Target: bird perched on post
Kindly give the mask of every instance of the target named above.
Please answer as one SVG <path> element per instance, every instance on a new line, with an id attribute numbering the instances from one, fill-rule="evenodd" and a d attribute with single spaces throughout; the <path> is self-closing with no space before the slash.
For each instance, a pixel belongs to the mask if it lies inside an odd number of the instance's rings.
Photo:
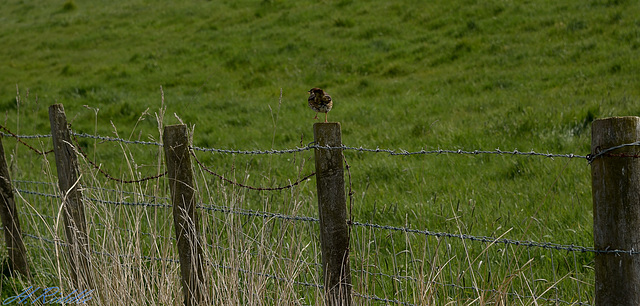
<path id="1" fill-rule="evenodd" d="M 318 119 L 318 112 L 325 112 L 325 122 L 327 122 L 328 114 L 332 107 L 333 103 L 331 97 L 325 92 L 319 88 L 313 88 L 307 92 L 310 94 L 308 100 L 308 104 L 310 108 L 316 112 L 314 119 Z"/>

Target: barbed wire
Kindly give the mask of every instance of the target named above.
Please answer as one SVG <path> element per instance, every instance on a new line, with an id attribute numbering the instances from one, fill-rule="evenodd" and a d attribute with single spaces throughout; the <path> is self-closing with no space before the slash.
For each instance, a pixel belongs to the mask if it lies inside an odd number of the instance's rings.
<path id="1" fill-rule="evenodd" d="M 149 180 L 157 179 L 166 175 L 168 171 L 163 172 L 163 173 L 151 176 L 145 177 L 135 180 L 125 180 L 117 178 L 109 174 L 93 161 L 89 159 L 87 155 L 81 147 L 75 135 L 72 135 L 74 141 L 79 153 L 83 156 L 86 161 L 90 164 L 97 170 L 106 177 L 111 180 L 126 184 L 135 183 L 140 183 Z"/>
<path id="2" fill-rule="evenodd" d="M 0 132 L 0 136 L 1 135 L 5 137 L 12 137 L 24 139 L 30 139 L 47 138 L 51 138 L 51 134 L 43 134 L 23 135 L 18 135 L 11 132 L 10 133 Z M 5 126 L 1 128 L 4 130 L 6 130 Z"/>
<path id="3" fill-rule="evenodd" d="M 640 141 L 620 145 L 609 148 L 594 154 L 583 155 L 571 153 L 562 154 L 556 153 L 540 153 L 533 150 L 529 151 L 509 150 L 505 151 L 500 149 L 490 150 L 436 149 L 432 150 L 409 151 L 404 149 L 385 149 L 347 146 L 345 145 L 337 147 L 315 145 L 313 142 L 304 147 L 297 147 L 292 149 L 270 150 L 249 150 L 206 148 L 194 146 L 189 147 L 193 150 L 205 152 L 231 154 L 257 155 L 288 154 L 301 152 L 316 149 L 334 149 L 347 150 L 359 152 L 384 153 L 395 156 L 455 154 L 476 155 L 484 154 L 501 155 L 511 155 L 534 156 L 553 158 L 585 159 L 590 162 L 599 157 L 605 155 L 609 152 L 623 147 L 640 145 Z M 88 134 L 71 131 L 71 135 L 83 138 L 96 139 L 111 142 L 119 142 L 129 144 L 151 145 L 156 146 L 163 146 L 162 143 L 150 141 L 128 140 L 122 138 Z M 17 135 L 5 127 L 0 125 L 0 129 L 7 132 L 0 132 L 4 136 L 11 136 L 34 151 L 39 154 L 47 154 L 53 152 L 53 150 L 43 152 L 22 141 L 22 139 L 50 138 L 51 134 L 39 135 Z M 610 156 L 639 158 L 640 154 L 618 154 Z"/>
<path id="4" fill-rule="evenodd" d="M 219 268 L 238 271 L 243 273 L 255 275 L 281 281 L 289 282 L 298 285 L 314 287 L 322 289 L 325 286 L 318 284 L 292 280 L 267 273 L 259 272 L 255 272 L 250 270 L 212 263 L 209 263 L 209 265 Z M 40 240 L 50 244 L 56 244 L 65 247 L 69 246 L 69 244 L 63 241 L 57 241 L 43 237 L 27 233 L 23 233 L 23 236 L 31 238 L 36 240 Z M 143 259 L 159 261 L 165 261 L 175 263 L 179 263 L 178 259 L 148 256 L 144 255 L 138 256 Z M 97 251 L 92 249 L 91 253 L 108 256 L 113 258 L 118 257 L 139 257 L 135 255 L 117 254 L 113 254 L 106 252 Z"/>
<path id="5" fill-rule="evenodd" d="M 375 224 L 370 223 L 352 222 L 351 225 L 373 228 L 420 234 L 429 236 L 440 237 L 455 238 L 486 243 L 513 245 L 525 247 L 535 247 L 545 249 L 563 250 L 573 252 L 583 252 L 599 253 L 636 255 L 640 254 L 640 252 L 633 249 L 629 250 L 611 250 L 607 249 L 603 250 L 596 250 L 590 247 L 587 247 L 575 245 L 565 245 L 547 242 L 523 241 L 506 239 L 504 238 L 498 239 L 498 238 L 483 236 L 475 236 L 464 234 L 457 234 L 442 232 L 436 232 L 425 230 L 421 230 L 404 227 L 399 227 Z"/>
<path id="6" fill-rule="evenodd" d="M 128 144 L 132 144 L 149 145 L 158 146 L 162 147 L 164 145 L 162 143 L 146 141 L 127 140 L 125 139 L 114 137 L 95 135 L 84 133 L 78 133 L 71 131 L 71 134 L 78 137 L 83 138 L 95 139 L 100 140 L 111 142 L 119 142 Z"/>
<path id="7" fill-rule="evenodd" d="M 207 152 L 233 154 L 256 155 L 287 154 L 301 152 L 316 149 L 345 150 L 359 152 L 382 153 L 387 153 L 393 156 L 426 155 L 433 154 L 437 155 L 444 154 L 455 154 L 478 155 L 482 154 L 505 155 L 542 156 L 541 157 L 555 158 L 554 157 L 575 159 L 586 159 L 586 156 L 572 153 L 567 154 L 549 153 L 540 153 L 532 150 L 528 152 L 515 149 L 510 151 L 504 151 L 500 149 L 496 149 L 492 151 L 486 150 L 465 150 L 459 149 L 455 150 L 447 149 L 423 150 L 417 151 L 409 151 L 402 149 L 393 150 L 391 149 L 382 149 L 378 148 L 374 149 L 362 147 L 345 146 L 345 145 L 336 147 L 328 146 L 323 146 L 310 144 L 304 147 L 298 147 L 293 149 L 273 150 L 243 150 L 225 149 L 209 148 L 191 147 L 193 150 Z"/>
<path id="8" fill-rule="evenodd" d="M 114 258 L 116 257 L 123 258 L 134 258 L 138 257 L 142 259 L 148 260 L 161 261 L 169 262 L 178 264 L 180 260 L 176 259 L 157 257 L 142 255 L 138 256 L 134 255 L 122 254 L 112 254 L 107 252 L 103 252 L 97 251 L 92 249 L 91 252 L 95 254 L 101 255 Z M 27 233 L 23 233 L 23 236 L 31 238 L 36 240 L 40 240 L 50 244 L 56 244 L 60 246 L 65 247 L 70 246 L 65 242 L 61 241 L 57 241 L 39 236 Z"/>
<path id="9" fill-rule="evenodd" d="M 13 188 L 15 189 L 13 190 L 23 194 L 27 194 L 39 196 L 43 197 L 54 198 L 60 198 L 60 195 L 54 194 L 50 194 L 34 191 L 17 188 Z"/>
<path id="10" fill-rule="evenodd" d="M 350 147 L 346 146 L 338 147 L 328 147 L 314 146 L 314 148 L 323 149 L 337 149 L 350 150 L 362 152 L 387 153 L 393 156 L 427 155 L 436 154 L 434 155 L 447 154 L 453 154 L 476 155 L 484 154 L 501 155 L 513 155 L 534 156 L 538 156 L 551 158 L 558 157 L 574 159 L 572 158 L 587 158 L 584 156 L 575 154 L 539 153 L 532 150 L 528 152 L 525 152 L 515 149 L 511 151 L 505 151 L 498 149 L 492 151 L 484 150 L 474 150 L 472 151 L 459 149 L 455 150 L 444 149 L 426 150 L 415 151 L 411 152 L 403 149 L 396 150 L 386 149 L 380 149 L 378 148 L 374 149 L 359 147 Z"/>
<path id="11" fill-rule="evenodd" d="M 9 134 L 3 133 L 1 134 L 4 136 L 10 136 L 14 138 L 20 143 L 27 147 L 38 154 L 39 155 L 45 155 L 53 152 L 53 149 L 46 151 L 41 151 L 21 140 L 21 139 L 34 138 L 42 138 L 46 136 L 48 135 L 46 135 L 17 135 L 12 132 L 7 128 L 1 125 L 0 124 L 0 129 L 1 129 L 7 132 Z M 51 138 L 51 134 L 47 136 Z"/>
<path id="12" fill-rule="evenodd" d="M 252 190 L 261 191 L 279 191 L 291 188 L 300 184 L 300 183 L 305 181 L 311 177 L 315 175 L 315 172 L 311 173 L 300 179 L 295 182 L 285 186 L 275 187 L 259 187 L 251 186 L 236 182 L 232 180 L 228 179 L 221 175 L 213 171 L 204 165 L 197 157 L 194 151 L 190 149 L 190 152 L 196 162 L 203 170 L 212 175 L 217 177 L 222 180 L 233 185 L 234 185 Z"/>
<path id="13" fill-rule="evenodd" d="M 165 197 L 145 194 L 138 192 L 128 191 L 110 188 L 99 187 L 89 186 L 82 186 L 82 190 L 95 190 L 99 192 L 107 192 L 119 194 L 126 194 L 146 198 L 158 199 L 168 201 L 171 199 L 169 197 Z M 29 184 L 46 186 L 55 190 L 58 188 L 57 184 L 50 182 L 44 182 L 25 180 L 18 180 L 12 180 L 13 184 L 23 185 L 27 185 Z"/>
<path id="14" fill-rule="evenodd" d="M 22 234 L 22 235 L 33 239 L 40 240 L 46 242 L 50 244 L 57 244 L 57 245 L 65 247 L 69 245 L 65 242 L 60 240 L 55 240 L 46 238 L 31 234 L 25 233 Z"/>
<path id="15" fill-rule="evenodd" d="M 541 242 L 512 240 L 504 238 L 500 239 L 492 237 L 482 236 L 475 236 L 464 234 L 456 234 L 444 232 L 437 232 L 404 227 L 400 227 L 370 223 L 365 223 L 346 220 L 349 225 L 356 226 L 396 231 L 409 233 L 413 233 L 437 237 L 455 238 L 486 243 L 502 244 L 526 247 L 535 247 L 545 249 L 561 250 L 573 252 L 607 253 L 635 255 L 640 254 L 640 251 L 633 250 L 596 250 L 590 247 L 586 247 L 577 245 L 566 245 L 548 242 Z M 207 205 L 203 203 L 199 203 L 198 208 L 206 210 L 227 213 L 231 213 L 245 216 L 311 222 L 320 222 L 318 218 L 303 216 L 284 215 L 284 214 L 241 209 L 235 209 L 224 206 Z M 92 201 L 106 204 L 121 205 L 153 207 L 171 208 L 172 206 L 168 204 L 137 202 L 114 201 L 91 198 L 87 199 Z M 55 198 L 59 198 L 59 195 L 41 193 L 22 189 L 15 189 L 23 194 L 29 194 Z"/>
<path id="16" fill-rule="evenodd" d="M 425 281 L 411 276 L 401 275 L 391 275 L 380 272 L 373 272 L 361 269 L 356 269 L 352 268 L 350 272 L 360 274 L 362 273 L 377 277 L 384 277 L 397 280 L 405 280 L 415 282 L 433 283 L 439 285 L 452 287 L 463 290 L 469 290 L 498 293 L 496 289 L 487 289 L 471 287 L 467 287 L 454 284 L 447 284 L 434 281 Z M 91 224 L 105 228 L 114 229 L 131 233 L 135 233 L 156 238 L 175 240 L 177 239 L 173 237 L 168 237 L 161 235 L 106 225 L 98 222 L 87 222 Z M 267 218 L 271 217 L 291 220 L 291 219 L 298 220 L 302 219 L 306 221 L 319 221 L 314 218 L 302 218 L 270 213 L 240 212 L 240 214 Z M 522 298 L 533 298 L 547 301 L 548 302 L 558 302 L 566 304 L 576 304 L 559 299 L 552 299 L 539 296 L 533 296 L 523 295 L 512 292 L 507 292 L 506 294 Z M 362 298 L 390 303 L 408 305 L 414 305 L 403 301 L 381 298 L 374 296 L 362 295 L 358 293 L 353 294 Z M 302 261 L 304 260 L 295 260 L 287 258 L 275 257 L 274 260 L 280 260 L 303 264 L 307 266 L 321 267 L 321 263 Z M 211 248 L 217 248 L 226 251 L 232 251 L 238 253 L 243 251 L 230 248 L 225 248 L 221 246 L 216 246 L 209 244 L 205 244 Z M 39 216 L 50 219 L 55 219 L 55 217 L 46 215 L 34 214 L 28 214 L 26 215 Z M 269 278 L 278 279 L 278 277 L 258 272 L 257 275 L 261 275 Z M 214 209 L 219 211 L 230 212 L 228 209 Z M 246 270 L 241 272 L 257 274 L 255 272 Z M 589 305 L 579 301 L 578 305 Z M 168 260 L 163 258 L 153 258 L 157 260 Z M 117 255 L 122 257 L 124 255 Z"/>
<path id="17" fill-rule="evenodd" d="M 201 208 L 229 213 L 265 218 L 277 218 L 290 220 L 319 221 L 318 219 L 314 218 L 295 216 L 288 216 L 280 214 L 265 212 L 259 212 L 247 210 L 236 210 L 225 207 L 204 206 L 200 205 Z M 436 233 L 405 228 L 367 224 L 355 223 L 354 226 L 374 227 L 382 229 L 425 234 L 430 234 L 434 236 L 476 240 L 488 243 L 494 242 L 496 238 L 488 237 L 478 237 L 467 235 L 461 235 L 445 233 Z M 545 248 L 557 250 L 576 251 L 592 251 L 585 247 L 573 246 L 568 247 L 556 244 L 522 241 L 502 240 L 495 243 L 499 243 L 503 242 L 526 247 L 535 246 L 550 246 Z M 317 287 L 322 285 L 312 283 L 286 279 L 272 274 L 228 267 L 230 269 L 235 269 L 240 272 L 247 273 L 281 281 L 285 281 L 300 285 Z M 506 294 L 520 298 L 543 300 L 548 302 L 557 303 L 579 305 L 590 305 L 581 301 L 572 302 L 568 302 L 562 299 L 555 299 L 538 296 L 525 295 L 515 292 L 507 292 Z M 381 277 L 386 277 L 396 279 L 403 279 L 416 282 L 420 280 L 410 276 L 400 275 L 391 275 L 379 272 L 372 272 L 364 270 L 359 270 L 351 269 L 355 273 L 365 273 Z M 354 295 L 365 299 L 397 304 L 412 305 L 409 303 L 401 301 L 378 297 L 374 295 L 367 295 L 354 292 Z M 494 289 L 486 289 L 429 281 L 436 284 L 464 290 L 468 290 L 488 292 L 498 292 Z M 142 256 L 141 258 L 148 260 L 164 261 L 177 263 L 177 259 L 172 259 L 148 256 Z M 93 253 L 111 256 L 130 257 L 134 255 L 113 254 L 92 250 Z M 44 240 L 50 243 L 57 243 L 61 245 L 66 245 L 62 242 L 44 238 Z M 160 238 L 164 236 L 149 233 L 148 235 Z M 319 266 L 315 263 L 302 262 L 302 264 Z M 125 202 L 121 204 L 129 204 L 138 205 L 141 203 L 127 203 Z M 57 197 L 56 195 L 44 194 L 42 195 L 53 197 Z M 118 204 L 118 202 L 112 201 L 101 201 L 105 202 Z M 131 230 L 119 228 L 117 229 L 134 232 Z M 43 216 L 53 219 L 53 216 Z M 148 233 L 140 232 L 145 235 Z M 172 239 L 172 237 L 163 237 Z M 41 183 L 45 185 L 51 184 Z"/>
<path id="18" fill-rule="evenodd" d="M 116 205 L 136 206 L 151 207 L 168 208 L 172 208 L 172 205 L 160 203 L 136 202 L 116 201 L 106 200 L 89 197 L 82 197 L 87 200 L 98 203 Z M 23 194 L 27 194 L 45 197 L 54 198 L 60 198 L 60 195 L 54 194 L 50 194 L 17 188 L 14 190 Z"/>
<path id="19" fill-rule="evenodd" d="M 189 147 L 195 151 L 199 151 L 213 153 L 235 154 L 248 155 L 272 155 L 279 154 L 277 155 L 296 153 L 306 151 L 313 149 L 313 146 L 300 147 L 291 149 L 271 150 L 242 150 L 228 149 L 208 148 L 204 148 L 193 146 Z"/>
<path id="20" fill-rule="evenodd" d="M 554 299 L 541 296 L 529 295 L 525 295 L 515 292 L 504 292 L 493 289 L 478 288 L 473 286 L 463 286 L 455 284 L 450 284 L 429 280 L 424 281 L 424 283 L 428 283 L 455 288 L 460 290 L 477 292 L 478 291 L 505 294 L 521 299 L 529 299 L 542 300 L 546 302 L 561 303 L 571 305 L 591 305 L 581 301 L 570 302 L 558 298 Z M 237 271 L 242 273 L 249 274 L 298 285 L 323 289 L 324 285 L 303 281 L 299 281 L 263 272 L 257 272 L 246 269 L 208 262 L 209 265 L 218 268 Z M 122 258 L 139 258 L 147 260 L 162 261 L 178 264 L 180 259 L 159 257 L 143 255 L 121 254 L 114 254 L 107 252 L 96 251 L 92 249 L 92 253 L 113 258 L 117 257 Z M 375 295 L 366 295 L 354 291 L 353 295 L 364 299 L 394 304 L 407 305 L 415 306 L 415 304 L 394 299 L 382 298 Z M 365 272 L 373 275 L 386 277 L 394 279 L 406 279 L 415 282 L 419 282 L 419 279 L 407 276 L 395 275 L 390 275 L 379 272 L 375 273 L 363 270 L 359 270 L 351 269 L 352 272 L 358 273 Z M 31 234 L 24 233 L 24 236 L 51 244 L 56 244 L 64 247 L 68 246 L 67 242 L 54 240 Z"/>
<path id="21" fill-rule="evenodd" d="M 582 252 L 636 255 L 640 254 L 640 252 L 633 249 L 629 250 L 596 250 L 591 247 L 587 247 L 576 245 L 566 245 L 548 242 L 524 241 L 502 238 L 500 239 L 492 237 L 429 231 L 405 227 L 400 227 L 370 223 L 366 223 L 346 220 L 349 225 L 356 226 L 420 234 L 428 236 L 439 237 L 455 238 L 479 242 L 520 246 L 525 247 L 533 247 L 545 249 L 562 250 L 572 252 Z M 320 220 L 314 217 L 289 215 L 269 212 L 264 212 L 242 209 L 236 209 L 224 206 L 208 205 L 204 203 L 198 203 L 197 208 L 205 210 L 234 214 L 252 217 L 267 218 L 309 222 L 319 222 Z M 87 198 L 88 200 L 99 203 L 115 205 L 121 205 L 151 207 L 172 208 L 172 205 L 164 203 L 129 202 L 123 201 L 114 201 L 91 198 Z M 59 195 L 49 194 L 21 189 L 16 189 L 18 192 L 46 197 L 59 198 Z"/>
<path id="22" fill-rule="evenodd" d="M 311 222 L 317 222 L 321 221 L 317 218 L 304 216 L 298 216 L 288 215 L 277 213 L 265 212 L 261 212 L 252 210 L 242 209 L 235 209 L 228 207 L 224 206 L 206 205 L 201 204 L 196 207 L 201 209 L 225 213 L 229 213 L 251 217 L 268 218 L 272 218 L 277 219 L 298 221 Z"/>
<path id="23" fill-rule="evenodd" d="M 624 154 L 626 153 L 617 154 L 609 153 L 609 152 L 622 148 L 630 146 L 640 146 L 640 141 L 639 141 L 631 143 L 623 144 L 615 146 L 602 150 L 598 150 L 599 148 L 596 149 L 597 152 L 594 154 L 590 154 L 586 157 L 589 163 L 590 163 L 597 158 L 603 156 L 607 155 L 608 156 L 627 157 L 638 158 L 640 154 Z"/>
<path id="24" fill-rule="evenodd" d="M 138 192 L 129 191 L 118 189 L 100 187 L 88 186 L 82 186 L 83 190 L 94 190 L 100 192 L 107 192 L 119 194 L 125 194 L 134 196 L 138 197 L 147 198 L 158 200 L 162 200 L 166 203 L 170 201 L 170 197 L 159 196 L 155 195 L 151 195 Z M 13 183 L 22 184 L 28 184 L 41 185 L 49 187 L 54 189 L 59 187 L 54 183 L 50 182 L 44 182 L 25 180 L 12 180 Z"/>

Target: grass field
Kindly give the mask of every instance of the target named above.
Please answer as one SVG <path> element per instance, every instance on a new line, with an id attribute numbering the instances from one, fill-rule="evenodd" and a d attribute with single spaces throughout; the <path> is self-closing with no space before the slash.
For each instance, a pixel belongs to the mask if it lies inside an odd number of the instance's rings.
<path id="1" fill-rule="evenodd" d="M 2 124 L 18 134 L 49 134 L 48 105 L 63 102 L 74 131 L 111 136 L 133 139 L 160 141 L 160 126 L 182 122 L 194 126 L 194 146 L 248 150 L 293 148 L 312 142 L 313 113 L 306 105 L 307 89 L 322 86 L 336 101 L 328 119 L 342 123 L 344 145 L 414 151 L 424 149 L 505 150 L 589 154 L 591 120 L 609 116 L 640 115 L 640 4 L 626 0 L 560 1 L 378 1 L 196 1 L 188 4 L 133 1 L 122 3 L 109 1 L 32 3 L 27 1 L 7 1 L 0 13 L 0 94 L 0 110 L 5 114 Z M 357 221 L 483 236 L 499 236 L 508 231 L 504 238 L 592 246 L 590 167 L 583 159 L 550 159 L 541 157 L 436 155 L 404 157 L 347 152 L 355 195 L 352 218 Z M 202 155 L 203 160 L 221 173 L 235 174 L 250 185 L 282 185 L 314 170 L 311 153 L 297 156 L 260 156 Z M 157 173 L 157 149 L 122 148 L 81 138 L 81 146 L 106 169 L 126 179 Z M 293 207 L 306 215 L 314 214 L 313 183 L 301 188 L 299 198 L 266 201 L 263 194 L 236 194 L 242 208 L 286 213 Z M 6 139 L 14 180 L 53 177 L 53 170 Z M 212 177 L 206 185 L 220 184 Z M 160 85 L 165 95 L 162 106 Z"/>

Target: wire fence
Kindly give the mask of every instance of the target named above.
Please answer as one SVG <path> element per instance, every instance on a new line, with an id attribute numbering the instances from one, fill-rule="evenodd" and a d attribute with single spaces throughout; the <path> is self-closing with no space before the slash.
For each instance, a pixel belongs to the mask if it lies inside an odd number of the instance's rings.
<path id="1" fill-rule="evenodd" d="M 433 231 L 407 226 L 396 226 L 359 221 L 351 216 L 349 222 L 351 229 L 351 254 L 354 297 L 367 304 L 419 305 L 425 302 L 475 301 L 486 304 L 519 302 L 527 304 L 539 302 L 572 305 L 590 305 L 593 300 L 593 259 L 595 253 L 611 253 L 617 256 L 634 256 L 640 252 L 635 250 L 597 250 L 589 246 L 485 236 Z M 220 185 L 202 183 L 209 194 L 197 206 L 204 217 L 202 228 L 210 276 L 232 275 L 247 283 L 242 290 L 249 290 L 266 280 L 292 287 L 299 304 L 310 305 L 316 303 L 323 286 L 318 231 L 319 221 L 311 209 L 302 207 L 309 199 L 292 191 L 289 198 L 283 197 L 281 205 L 292 214 L 244 208 L 240 205 L 247 197 L 244 190 L 277 191 L 303 189 L 315 173 L 301 175 L 289 184 L 276 187 L 252 186 L 215 172 L 197 157 L 196 152 L 236 155 L 276 155 L 300 153 L 314 149 L 338 149 L 366 153 L 383 153 L 389 156 L 452 155 L 500 155 L 557 158 L 591 161 L 602 156 L 638 158 L 635 154 L 612 154 L 613 148 L 590 154 L 522 152 L 518 150 L 452 150 L 442 149 L 413 151 L 344 146 L 338 147 L 321 147 L 312 143 L 303 147 L 279 150 L 241 150 L 191 147 L 191 153 L 199 169 L 219 179 Z M 92 230 L 93 252 L 96 256 L 114 259 L 119 264 L 134 269 L 136 263 L 149 266 L 146 270 L 157 272 L 153 262 L 176 265 L 175 239 L 171 231 L 171 206 L 167 189 L 154 182 L 164 176 L 164 172 L 134 180 L 121 179 L 83 152 L 77 138 L 92 139 L 129 145 L 163 146 L 156 142 L 137 141 L 72 132 L 79 153 L 94 172 L 116 183 L 117 188 L 108 188 L 94 176 L 92 186 L 83 186 L 84 200 L 90 203 L 89 225 Z M 48 256 L 64 245 L 60 231 L 60 196 L 55 183 L 22 179 L 13 181 L 15 192 L 21 200 L 21 219 L 30 249 L 37 249 Z M 17 135 L 3 127 L 3 136 L 14 138 L 37 154 L 43 156 L 50 152 L 37 149 L 23 140 L 49 138 L 51 135 Z M 276 300 L 275 295 L 261 294 L 260 298 Z M 133 248 L 124 242 L 133 239 L 138 245 Z M 263 202 L 273 201 L 273 196 L 264 195 Z M 640 145 L 636 142 L 617 147 Z M 139 187 L 144 182 L 149 186 Z"/>
<path id="2" fill-rule="evenodd" d="M 465 280 L 465 260 L 458 260 L 455 255 L 462 247 L 468 252 L 480 250 L 484 265 L 494 265 L 486 268 L 490 274 L 501 275 L 500 269 L 513 269 L 510 273 L 515 273 L 514 262 L 520 261 L 528 262 L 534 259 L 547 256 L 556 269 L 568 271 L 575 269 L 571 274 L 578 278 L 590 273 L 580 268 L 577 261 L 590 261 L 596 251 L 589 247 L 557 244 L 542 242 L 509 240 L 500 238 L 435 232 L 367 223 L 353 222 L 352 237 L 354 242 L 352 274 L 355 284 L 362 284 L 353 295 L 367 301 L 405 305 L 419 305 L 412 302 L 411 294 L 402 292 L 424 287 L 442 288 L 435 293 L 443 297 L 433 297 L 437 300 L 452 296 L 458 297 L 479 292 L 486 295 L 507 295 L 510 300 L 535 300 L 568 305 L 589 305 L 588 293 L 583 292 L 585 300 L 564 300 L 558 288 L 541 295 L 515 291 L 502 292 L 494 287 L 494 281 L 485 280 L 491 287 Z M 270 257 L 270 261 L 293 265 L 305 270 L 305 274 L 300 273 L 294 277 L 279 274 L 275 271 L 260 271 L 251 265 L 247 266 L 209 262 L 210 267 L 308 288 L 322 289 L 320 255 L 318 249 L 294 260 L 282 254 Z M 199 209 L 224 216 L 233 215 L 237 218 L 223 217 L 219 219 L 228 221 L 243 217 L 246 224 L 277 223 L 281 226 L 287 222 L 295 228 L 289 233 L 299 236 L 306 232 L 318 244 L 317 230 L 319 220 L 314 217 L 251 210 L 201 203 Z M 23 218 L 41 219 L 46 222 L 26 221 L 25 236 L 34 241 L 39 248 L 51 253 L 56 246 L 66 246 L 60 237 L 46 236 L 42 229 L 43 223 L 52 228 L 57 216 L 39 212 L 26 214 Z M 175 241 L 170 232 L 158 233 L 150 226 L 146 229 L 134 229 L 89 221 L 89 226 L 96 232 L 108 232 L 126 237 L 137 236 L 151 246 L 160 242 Z M 55 202 L 59 199 L 55 185 L 43 182 L 15 180 L 16 190 L 29 203 Z M 176 257 L 167 257 L 156 254 L 131 254 L 124 249 L 117 251 L 93 247 L 93 253 L 99 257 L 118 258 L 132 258 L 136 256 L 141 260 L 178 264 Z M 166 198 L 159 199 L 161 203 L 98 200 L 87 194 L 86 200 L 97 205 L 123 206 L 138 209 L 158 208 L 168 211 L 171 206 Z M 250 257 L 260 257 L 263 250 L 253 247 L 225 247 L 217 243 L 207 243 L 206 247 L 211 251 Z M 375 258 L 386 256 L 401 261 L 403 256 L 411 256 L 411 265 L 403 267 L 393 262 L 389 268 Z M 429 278 L 422 274 L 426 264 L 437 265 L 438 260 L 442 260 L 438 277 Z M 100 188 L 92 190 L 102 198 L 108 193 L 115 196 L 122 191 Z M 418 248 L 427 249 L 423 254 L 410 249 L 422 245 Z M 564 262 L 567 255 L 574 257 L 575 262 Z M 523 248 L 526 255 L 516 254 Z M 379 288 L 374 288 L 384 283 L 390 284 Z M 494 258 L 502 258 L 500 262 L 495 262 Z M 397 246 L 396 241 L 406 241 Z M 140 195 L 147 198 L 155 198 L 148 195 Z M 108 206 L 99 209 L 112 210 Z M 256 233 L 244 233 L 253 237 Z M 50 213 L 55 211 L 53 204 Z"/>

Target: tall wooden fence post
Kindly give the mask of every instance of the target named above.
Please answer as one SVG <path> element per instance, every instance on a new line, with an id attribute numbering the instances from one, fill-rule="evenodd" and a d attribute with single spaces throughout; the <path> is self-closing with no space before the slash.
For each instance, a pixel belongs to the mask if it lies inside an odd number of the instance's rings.
<path id="1" fill-rule="evenodd" d="M 196 196 L 193 181 L 193 176 L 187 130 L 187 125 L 165 126 L 163 138 L 164 148 L 173 208 L 174 225 L 177 239 L 180 267 L 185 305 L 202 305 L 204 300 L 202 253 L 202 245 L 198 235 L 198 220 L 196 212 Z"/>
<path id="2" fill-rule="evenodd" d="M 77 156 L 72 145 L 63 105 L 59 104 L 50 105 L 49 112 L 53 145 L 57 170 L 58 182 L 62 200 L 63 210 L 63 217 L 68 248 L 70 271 L 71 277 L 77 290 L 88 289 L 95 289 L 90 259 L 90 249 L 81 191 L 79 189 L 79 180 Z"/>
<path id="3" fill-rule="evenodd" d="M 0 206 L 0 212 L 5 234 L 5 238 L 9 259 L 10 267 L 12 271 L 17 271 L 28 278 L 30 278 L 30 273 L 27 260 L 26 251 L 22 238 L 20 224 L 14 199 L 12 186 L 8 168 L 5 158 L 4 148 L 0 140 L 0 195 L 1 199 Z"/>
<path id="4" fill-rule="evenodd" d="M 320 227 L 320 234 L 323 270 L 324 270 L 324 285 L 327 305 L 351 305 L 351 280 L 349 260 L 349 231 L 347 223 L 346 200 L 342 149 L 323 149 L 315 148 L 315 159 Z M 342 147 L 340 123 L 317 123 L 313 125 L 315 144 L 319 146 Z"/>
<path id="5" fill-rule="evenodd" d="M 640 146 L 627 146 L 609 152 L 594 159 L 591 164 L 594 225 L 594 250 L 629 250 L 640 251 L 640 158 L 631 158 L 640 152 Z M 595 305 L 640 305 L 640 255 L 620 253 L 595 253 Z M 596 120 L 592 123 L 592 132 L 591 155 L 618 145 L 640 141 L 640 117 L 615 117 Z"/>

